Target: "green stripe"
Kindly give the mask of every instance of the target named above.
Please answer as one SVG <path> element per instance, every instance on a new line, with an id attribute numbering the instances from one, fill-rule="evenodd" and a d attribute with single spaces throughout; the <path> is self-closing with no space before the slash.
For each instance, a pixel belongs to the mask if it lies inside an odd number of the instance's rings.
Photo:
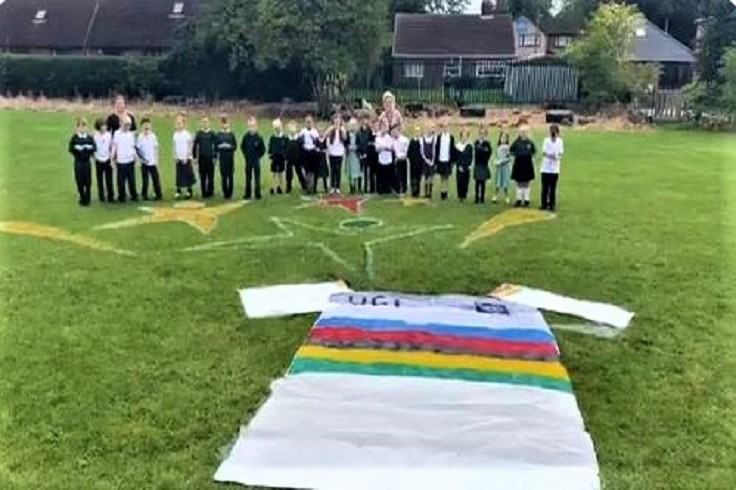
<path id="1" fill-rule="evenodd" d="M 385 376 L 399 376 L 433 378 L 452 379 L 479 382 L 488 382 L 530 386 L 568 392 L 573 392 L 569 381 L 556 380 L 539 376 L 486 372 L 477 371 L 470 369 L 452 369 L 422 368 L 411 366 L 385 363 L 377 364 L 363 364 L 298 358 L 294 360 L 289 374 L 318 373 L 346 373 L 362 375 Z"/>

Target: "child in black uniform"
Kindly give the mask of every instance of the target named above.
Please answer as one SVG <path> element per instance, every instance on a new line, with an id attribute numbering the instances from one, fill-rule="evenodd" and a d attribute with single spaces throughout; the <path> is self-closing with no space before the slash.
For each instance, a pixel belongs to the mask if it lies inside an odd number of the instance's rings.
<path id="1" fill-rule="evenodd" d="M 414 129 L 414 134 L 411 140 L 410 140 L 407 154 L 409 162 L 410 184 L 411 198 L 418 198 L 420 194 L 421 179 L 423 171 L 423 163 L 421 143 L 421 126 L 416 125 Z"/>
<path id="2" fill-rule="evenodd" d="M 237 141 L 235 135 L 230 129 L 229 119 L 227 115 L 223 115 L 220 120 L 221 124 L 221 129 L 217 134 L 215 138 L 215 142 L 220 171 L 223 196 L 226 199 L 231 199 L 233 194 L 234 186 L 234 154 L 237 148 Z"/>
<path id="3" fill-rule="evenodd" d="M 329 171 L 327 157 L 327 136 L 325 127 L 321 127 L 318 131 L 319 136 L 316 142 L 317 164 L 315 174 L 314 192 L 316 193 L 318 182 L 321 177 L 323 186 L 323 193 L 328 194 L 328 185 Z"/>
<path id="4" fill-rule="evenodd" d="M 294 174 L 296 175 L 302 191 L 307 191 L 307 185 L 302 164 L 303 160 L 302 151 L 302 144 L 297 133 L 297 128 L 296 123 L 292 121 L 288 125 L 288 134 L 286 149 L 286 193 L 291 195 L 292 189 L 292 185 Z"/>
<path id="5" fill-rule="evenodd" d="M 281 195 L 283 192 L 282 188 L 286 163 L 286 157 L 288 137 L 284 134 L 281 119 L 275 119 L 273 122 L 273 133 L 269 140 L 268 149 L 268 153 L 271 160 L 271 167 L 272 177 L 270 193 L 272 195 L 277 194 Z"/>
<path id="6" fill-rule="evenodd" d="M 489 163 L 492 153 L 492 147 L 488 137 L 487 129 L 482 125 L 479 130 L 479 138 L 475 143 L 475 164 L 474 168 L 475 190 L 475 204 L 485 204 L 486 182 L 490 179 L 491 175 Z"/>
<path id="7" fill-rule="evenodd" d="M 519 134 L 517 138 L 510 147 L 510 152 L 513 156 L 514 160 L 511 177 L 517 184 L 517 193 L 518 197 L 514 207 L 530 207 L 530 184 L 535 178 L 535 173 L 533 163 L 533 158 L 536 153 L 536 148 L 533 142 L 529 137 L 529 127 L 525 125 L 519 128 Z"/>
<path id="8" fill-rule="evenodd" d="M 456 180 L 458 198 L 462 203 L 466 200 L 468 193 L 471 167 L 473 162 L 473 146 L 470 139 L 470 132 L 467 128 L 463 128 L 460 133 L 460 141 L 457 145 L 456 150 L 457 173 Z"/>
<path id="9" fill-rule="evenodd" d="M 216 155 L 216 141 L 215 135 L 210 126 L 209 116 L 205 114 L 201 118 L 201 129 L 196 133 L 193 145 L 193 158 L 197 161 L 199 170 L 201 194 L 204 199 L 210 198 L 214 196 L 214 163 Z"/>
<path id="10" fill-rule="evenodd" d="M 257 132 L 257 123 L 256 118 L 252 116 L 248 118 L 248 131 L 243 137 L 241 143 L 241 149 L 245 158 L 245 166 L 246 182 L 244 200 L 251 200 L 252 188 L 255 187 L 255 198 L 259 200 L 262 198 L 261 191 L 261 177 L 260 160 L 265 153 L 266 149 L 263 139 Z"/>
<path id="11" fill-rule="evenodd" d="M 362 123 L 360 128 L 357 133 L 356 139 L 357 149 L 360 165 L 363 175 L 362 181 L 358 186 L 357 193 L 369 192 L 369 179 L 371 170 L 370 165 L 370 154 L 372 150 L 372 144 L 374 141 L 374 136 L 371 128 L 369 115 L 362 118 Z"/>
<path id="12" fill-rule="evenodd" d="M 87 133 L 87 121 L 83 118 L 78 118 L 76 125 L 76 131 L 69 141 L 68 152 L 74 156 L 74 172 L 75 180 L 79 196 L 79 204 L 84 207 L 89 206 L 91 198 L 91 157 L 95 154 L 96 146 L 93 136 Z"/>
<path id="13" fill-rule="evenodd" d="M 440 178 L 441 200 L 448 200 L 448 195 L 449 179 L 452 173 L 452 167 L 457 157 L 457 152 L 455 138 L 450 132 L 446 122 L 440 122 L 440 133 L 436 136 L 435 156 L 434 154 L 436 171 Z"/>

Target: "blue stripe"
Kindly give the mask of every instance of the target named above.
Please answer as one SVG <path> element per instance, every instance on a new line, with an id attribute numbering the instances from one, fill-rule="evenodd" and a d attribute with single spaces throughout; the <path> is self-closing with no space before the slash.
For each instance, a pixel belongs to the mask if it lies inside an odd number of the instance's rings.
<path id="1" fill-rule="evenodd" d="M 373 331 L 413 331 L 455 336 L 509 341 L 528 342 L 555 342 L 554 336 L 549 332 L 544 330 L 511 328 L 501 329 L 477 327 L 468 327 L 437 323 L 411 324 L 401 320 L 355 318 L 351 317 L 327 317 L 318 319 L 314 326 L 325 328 L 332 328 L 349 327 Z"/>

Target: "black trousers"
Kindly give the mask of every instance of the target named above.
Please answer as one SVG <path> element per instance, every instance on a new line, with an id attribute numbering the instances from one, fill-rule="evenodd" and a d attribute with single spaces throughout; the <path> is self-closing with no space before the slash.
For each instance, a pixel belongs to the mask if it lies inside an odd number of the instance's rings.
<path id="1" fill-rule="evenodd" d="M 340 156 L 329 156 L 330 180 L 330 188 L 339 190 L 341 186 L 342 166 L 344 157 Z"/>
<path id="2" fill-rule="evenodd" d="M 458 168 L 456 175 L 456 179 L 457 189 L 458 198 L 462 201 L 466 199 L 468 194 L 470 177 L 470 173 L 466 170 L 462 171 Z"/>
<path id="3" fill-rule="evenodd" d="M 208 198 L 214 196 L 214 161 L 211 159 L 200 158 L 198 163 L 199 171 L 201 194 L 203 198 Z"/>
<path id="4" fill-rule="evenodd" d="M 126 187 L 132 199 L 136 201 L 138 197 L 136 188 L 135 167 L 133 162 L 128 163 L 117 164 L 117 176 L 118 198 L 119 202 L 124 202 L 127 200 L 126 191 Z"/>
<path id="5" fill-rule="evenodd" d="M 234 187 L 234 164 L 233 159 L 223 158 L 221 156 L 219 165 L 221 180 L 221 185 L 224 198 L 228 199 L 232 198 Z"/>
<path id="6" fill-rule="evenodd" d="M 541 174 L 542 187 L 541 204 L 544 209 L 554 210 L 556 206 L 556 195 L 557 185 L 559 178 L 559 174 L 545 173 Z"/>
<path id="7" fill-rule="evenodd" d="M 395 169 L 396 167 L 394 163 L 383 165 L 379 164 L 376 173 L 376 190 L 379 195 L 389 194 L 394 189 L 396 176 Z"/>
<path id="8" fill-rule="evenodd" d="M 85 206 L 90 204 L 91 196 L 91 185 L 92 181 L 91 172 L 91 165 L 89 161 L 75 161 L 74 168 L 74 175 L 80 204 Z"/>
<path id="9" fill-rule="evenodd" d="M 367 189 L 367 192 L 372 194 L 377 192 L 379 176 L 381 169 L 376 158 L 368 158 L 367 173 L 365 181 L 365 185 Z"/>
<path id="10" fill-rule="evenodd" d="M 154 195 L 157 199 L 161 199 L 162 195 L 160 177 L 158 166 L 141 165 L 142 187 L 142 191 L 141 193 L 144 199 L 148 199 L 149 181 L 150 179 L 153 185 Z"/>
<path id="11" fill-rule="evenodd" d="M 294 175 L 297 177 L 300 187 L 303 191 L 307 191 L 307 184 L 302 165 L 300 161 L 292 162 L 291 160 L 287 160 L 286 165 L 286 192 L 287 194 L 292 192 Z"/>
<path id="12" fill-rule="evenodd" d="M 405 159 L 397 159 L 396 164 L 396 191 L 400 194 L 406 194 L 408 187 L 408 181 L 407 183 L 408 175 L 408 161 Z"/>
<path id="13" fill-rule="evenodd" d="M 245 174 L 246 182 L 244 199 L 251 199 L 253 186 L 255 189 L 255 199 L 261 199 L 261 174 L 260 161 L 255 162 L 246 162 L 245 169 Z"/>
<path id="14" fill-rule="evenodd" d="M 423 172 L 423 167 L 422 162 L 410 162 L 410 181 L 411 193 L 412 197 L 417 198 L 420 196 L 421 179 Z"/>
<path id="15" fill-rule="evenodd" d="M 113 177 L 113 172 L 110 160 L 105 161 L 95 161 L 96 181 L 98 192 L 99 201 L 107 201 L 111 202 L 114 200 Z"/>
<path id="16" fill-rule="evenodd" d="M 475 179 L 475 203 L 485 203 L 486 187 L 487 180 L 481 180 Z"/>

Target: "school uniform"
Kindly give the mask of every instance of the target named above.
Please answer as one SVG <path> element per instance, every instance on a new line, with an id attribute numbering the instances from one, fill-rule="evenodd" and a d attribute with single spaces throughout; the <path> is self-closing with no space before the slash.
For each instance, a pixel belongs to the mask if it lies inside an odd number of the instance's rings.
<path id="1" fill-rule="evenodd" d="M 485 202 L 486 183 L 491 177 L 491 173 L 489 164 L 492 153 L 492 148 L 491 144 L 487 139 L 477 140 L 474 145 L 475 163 L 473 171 L 475 183 L 475 203 L 480 204 Z"/>
<path id="2" fill-rule="evenodd" d="M 330 174 L 328 165 L 327 152 L 327 142 L 324 137 L 320 137 L 316 142 L 316 147 L 317 161 L 315 173 L 314 190 L 316 194 L 317 183 L 320 178 L 322 179 L 323 187 L 323 192 L 328 193 L 328 184 L 327 182 Z"/>
<path id="3" fill-rule="evenodd" d="M 362 182 L 364 186 L 364 189 L 358 189 L 359 193 L 363 191 L 368 192 L 370 187 L 369 183 L 372 176 L 369 160 L 369 154 L 371 151 L 371 144 L 374 139 L 371 129 L 367 127 L 363 126 L 357 131 L 356 139 L 358 150 L 358 156 L 362 173 Z"/>
<path id="4" fill-rule="evenodd" d="M 358 132 L 348 132 L 346 144 L 347 146 L 347 154 L 346 163 L 351 194 L 358 192 L 362 192 L 362 185 L 363 171 L 361 167 L 361 163 L 358 151 Z"/>
<path id="5" fill-rule="evenodd" d="M 457 173 L 456 178 L 457 194 L 460 201 L 462 202 L 466 199 L 468 194 L 471 168 L 473 161 L 473 145 L 468 142 L 466 143 L 460 143 L 456 146 L 457 156 L 456 160 L 457 164 Z"/>
<path id="6" fill-rule="evenodd" d="M 192 188 L 196 181 L 192 165 L 190 150 L 192 143 L 192 137 L 190 132 L 186 130 L 174 131 L 173 137 L 174 155 L 176 171 L 176 188 L 177 198 L 181 193 L 182 188 L 187 190 L 187 198 L 192 198 Z"/>
<path id="7" fill-rule="evenodd" d="M 559 178 L 561 157 L 564 153 L 564 144 L 561 138 L 557 137 L 553 140 L 550 136 L 544 140 L 543 147 L 543 162 L 541 170 L 542 189 L 541 202 L 541 208 L 544 210 L 555 211 L 556 205 L 556 189 Z M 551 154 L 553 158 L 546 156 Z"/>
<path id="8" fill-rule="evenodd" d="M 113 177 L 113 171 L 111 163 L 112 134 L 108 131 L 103 133 L 99 132 L 95 132 L 94 139 L 96 148 L 95 157 L 96 182 L 98 191 L 98 197 L 101 202 L 105 201 L 110 202 L 114 202 Z"/>
<path id="9" fill-rule="evenodd" d="M 421 177 L 423 172 L 423 161 L 421 153 L 421 140 L 418 138 L 412 138 L 409 143 L 407 154 L 409 165 L 409 176 L 411 196 L 414 198 L 418 198 L 420 194 Z"/>
<path id="10" fill-rule="evenodd" d="M 346 146 L 347 134 L 344 129 L 336 130 L 334 128 L 326 134 L 325 140 L 326 150 L 329 162 L 330 186 L 331 191 L 339 193 L 341 186 L 342 166 L 346 153 Z"/>
<path id="11" fill-rule="evenodd" d="M 106 125 L 113 138 L 115 134 L 122 126 L 122 121 L 120 117 L 117 113 L 113 113 L 108 116 L 106 121 Z M 130 131 L 134 132 L 137 130 L 137 126 L 135 117 L 132 113 L 126 112 L 127 117 L 130 119 Z"/>
<path id="12" fill-rule="evenodd" d="M 319 132 L 314 128 L 309 129 L 303 128 L 299 135 L 302 147 L 302 158 L 304 172 L 311 180 L 312 186 L 316 189 L 316 176 L 319 164 L 319 156 L 317 148 L 317 142 L 319 139 Z M 313 192 L 313 189 L 309 189 L 309 192 Z"/>
<path id="13" fill-rule="evenodd" d="M 214 184 L 216 149 L 216 136 L 213 130 L 200 130 L 196 133 L 193 144 L 193 157 L 198 163 L 200 182 L 200 186 L 202 198 L 210 198 L 214 196 Z"/>
<path id="14" fill-rule="evenodd" d="M 516 207 L 529 207 L 530 203 L 529 183 L 535 179 L 535 174 L 533 162 L 533 158 L 536 153 L 536 148 L 533 142 L 529 139 L 525 139 L 517 138 L 511 146 L 510 151 L 514 158 L 513 168 L 511 174 L 511 179 L 517 183 L 517 191 L 518 195 Z"/>
<path id="15" fill-rule="evenodd" d="M 286 193 L 289 194 L 292 192 L 292 186 L 294 174 L 296 174 L 300 186 L 303 191 L 307 191 L 307 184 L 304 173 L 302 150 L 302 145 L 298 137 L 288 138 L 286 152 Z"/>
<path id="16" fill-rule="evenodd" d="M 155 200 L 161 200 L 162 196 L 160 177 L 158 166 L 159 152 L 159 143 L 155 134 L 151 131 L 149 134 L 141 133 L 138 137 L 136 148 L 141 163 L 142 191 L 141 193 L 144 200 L 148 200 L 149 181 L 152 181 Z"/>
<path id="17" fill-rule="evenodd" d="M 395 183 L 395 188 L 399 195 L 403 195 L 407 193 L 408 187 L 408 157 L 409 139 L 403 135 L 399 135 L 399 137 L 395 139 L 394 146 L 396 174 Z"/>
<path id="18" fill-rule="evenodd" d="M 89 206 L 91 198 L 91 164 L 90 159 L 94 154 L 96 149 L 96 145 L 93 137 L 86 133 L 75 133 L 71 138 L 68 145 L 68 151 L 74 158 L 74 173 L 75 181 L 79 197 L 79 204 L 83 206 Z"/>
<path id="19" fill-rule="evenodd" d="M 390 135 L 386 134 L 377 136 L 375 143 L 377 155 L 378 168 L 378 172 L 376 185 L 378 194 L 381 195 L 389 194 L 391 192 L 395 178 L 394 153 L 394 140 Z"/>
<path id="20" fill-rule="evenodd" d="M 285 171 L 286 163 L 286 155 L 288 138 L 283 132 L 277 135 L 270 135 L 268 146 L 268 152 L 271 162 L 270 167 L 271 173 L 280 174 Z M 278 194 L 282 194 L 283 190 L 279 186 L 276 190 Z M 274 194 L 274 182 L 272 182 L 271 194 Z"/>
<path id="21" fill-rule="evenodd" d="M 243 137 L 241 143 L 241 150 L 245 158 L 245 172 L 246 182 L 244 198 L 246 200 L 251 199 L 252 192 L 252 188 L 255 187 L 255 199 L 261 199 L 261 177 L 260 160 L 264 155 L 266 151 L 265 144 L 262 137 L 257 133 L 247 132 Z"/>
<path id="22" fill-rule="evenodd" d="M 495 185 L 497 190 L 508 190 L 510 179 L 510 163 L 511 159 L 510 154 L 510 144 L 500 144 L 497 149 L 496 158 L 496 162 Z"/>
<path id="23" fill-rule="evenodd" d="M 113 146 L 115 153 L 115 162 L 117 170 L 118 202 L 126 202 L 127 198 L 126 193 L 126 185 L 133 201 L 138 201 L 135 174 L 136 145 L 135 134 L 131 131 L 124 131 L 120 130 L 115 133 L 113 137 Z"/>
<path id="24" fill-rule="evenodd" d="M 449 133 L 445 133 L 436 136 L 435 149 L 435 163 L 436 171 L 441 177 L 448 178 L 452 175 L 452 166 L 456 156 L 456 145 L 454 136 Z"/>
<path id="25" fill-rule="evenodd" d="M 434 176 L 436 171 L 435 162 L 436 138 L 434 135 L 426 135 L 421 138 L 421 153 L 423 164 L 423 172 L 425 180 L 425 184 L 424 188 L 425 192 L 425 198 L 430 199 L 432 198 Z"/>
<path id="26" fill-rule="evenodd" d="M 377 192 L 380 166 L 378 160 L 378 152 L 376 148 L 376 141 L 378 137 L 372 130 L 369 135 L 367 157 L 367 171 L 366 184 L 367 192 L 372 194 Z"/>
<path id="27" fill-rule="evenodd" d="M 219 162 L 219 169 L 221 177 L 221 185 L 224 199 L 231 199 L 234 191 L 234 155 L 237 148 L 237 141 L 235 135 L 230 131 L 219 131 L 215 137 L 215 145 L 217 153 L 217 158 Z"/>

